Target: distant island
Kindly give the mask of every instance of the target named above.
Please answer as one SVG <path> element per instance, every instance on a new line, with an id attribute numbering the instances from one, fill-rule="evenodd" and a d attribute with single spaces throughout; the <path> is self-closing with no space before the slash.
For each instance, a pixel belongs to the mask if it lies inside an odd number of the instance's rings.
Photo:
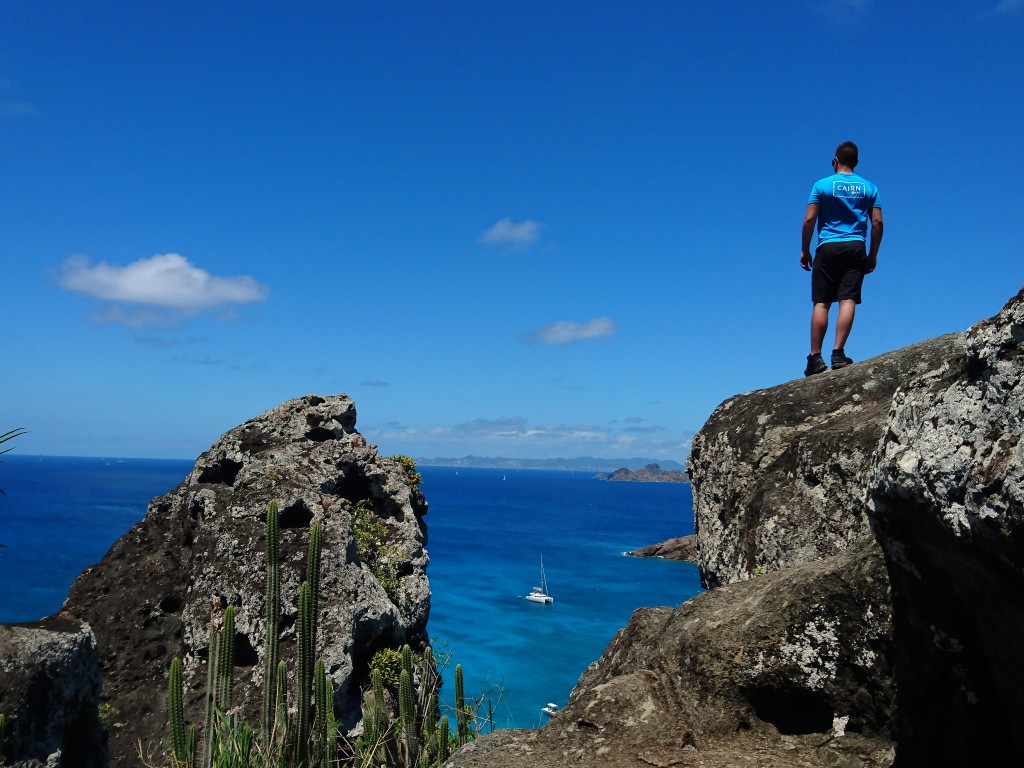
<path id="1" fill-rule="evenodd" d="M 532 459 L 493 457 L 484 457 L 469 455 L 461 458 L 430 458 L 416 457 L 417 464 L 424 466 L 515 469 L 567 470 L 617 473 L 623 469 L 640 469 L 653 466 L 661 470 L 660 465 L 648 458 L 610 459 L 591 457 Z M 685 475 L 683 465 L 677 461 L 663 460 L 665 467 Z"/>
<path id="2" fill-rule="evenodd" d="M 690 481 L 687 472 L 677 469 L 665 470 L 657 463 L 650 463 L 638 469 L 621 468 L 609 474 L 598 474 L 597 477 L 607 480 L 637 482 L 662 482 L 685 483 Z"/>

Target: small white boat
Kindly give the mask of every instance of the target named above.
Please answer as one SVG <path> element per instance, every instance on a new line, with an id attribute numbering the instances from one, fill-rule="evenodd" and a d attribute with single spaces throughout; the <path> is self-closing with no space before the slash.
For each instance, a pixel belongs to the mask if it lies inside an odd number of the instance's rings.
<path id="1" fill-rule="evenodd" d="M 552 702 L 548 702 L 545 706 L 541 708 L 541 712 L 548 715 L 548 716 L 552 716 L 558 713 L 558 705 Z"/>
<path id="2" fill-rule="evenodd" d="M 533 588 L 525 597 L 526 600 L 544 604 L 550 604 L 554 602 L 554 598 L 548 594 L 548 585 L 547 585 L 542 556 L 541 557 L 541 584 Z"/>

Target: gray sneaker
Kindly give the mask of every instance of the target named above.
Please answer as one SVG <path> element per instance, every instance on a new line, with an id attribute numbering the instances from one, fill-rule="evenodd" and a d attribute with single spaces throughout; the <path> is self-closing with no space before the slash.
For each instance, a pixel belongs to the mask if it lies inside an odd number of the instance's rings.
<path id="1" fill-rule="evenodd" d="M 820 353 L 816 354 L 807 355 L 807 365 L 804 372 L 805 377 L 810 376 L 824 372 L 828 370 L 828 367 L 825 363 Z"/>
<path id="2" fill-rule="evenodd" d="M 854 361 L 850 358 L 846 356 L 844 351 L 836 350 L 831 354 L 831 367 L 833 371 L 851 365 Z"/>

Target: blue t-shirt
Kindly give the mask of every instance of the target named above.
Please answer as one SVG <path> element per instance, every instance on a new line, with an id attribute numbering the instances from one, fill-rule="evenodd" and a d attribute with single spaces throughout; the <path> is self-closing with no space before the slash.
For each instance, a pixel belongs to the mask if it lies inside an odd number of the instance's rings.
<path id="1" fill-rule="evenodd" d="M 812 188 L 808 202 L 819 206 L 817 222 L 818 245 L 830 242 L 866 241 L 871 209 L 882 208 L 878 189 L 874 184 L 855 174 L 837 173 L 817 181 Z"/>

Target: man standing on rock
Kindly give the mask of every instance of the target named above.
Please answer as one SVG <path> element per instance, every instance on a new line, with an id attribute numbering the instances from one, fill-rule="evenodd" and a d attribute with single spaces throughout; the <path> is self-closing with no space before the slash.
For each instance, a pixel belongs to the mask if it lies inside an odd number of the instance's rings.
<path id="1" fill-rule="evenodd" d="M 830 306 L 839 301 L 834 350 L 831 355 L 831 368 L 835 370 L 849 365 L 854 361 L 846 356 L 844 347 L 853 325 L 856 305 L 861 303 L 861 289 L 864 276 L 874 271 L 883 231 L 882 211 L 878 188 L 871 182 L 855 174 L 854 169 L 858 163 L 858 147 L 849 141 L 839 144 L 832 162 L 834 174 L 816 181 L 810 194 L 802 229 L 801 268 L 812 272 L 811 348 L 804 375 L 809 376 L 826 371 L 828 367 L 820 354 L 828 326 Z M 813 259 L 810 250 L 815 224 L 817 224 L 817 249 Z M 869 219 L 871 232 L 869 253 L 866 246 Z"/>

